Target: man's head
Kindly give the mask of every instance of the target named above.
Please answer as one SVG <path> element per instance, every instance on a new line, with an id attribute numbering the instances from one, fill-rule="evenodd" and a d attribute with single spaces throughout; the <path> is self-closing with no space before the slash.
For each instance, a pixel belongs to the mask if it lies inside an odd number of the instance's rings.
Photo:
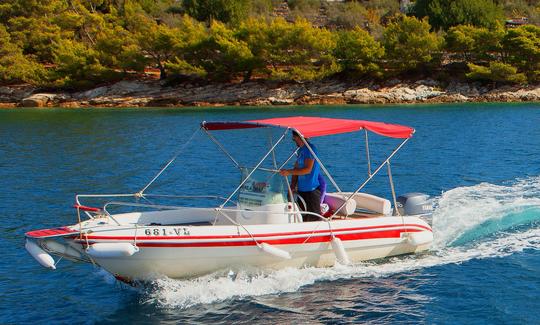
<path id="1" fill-rule="evenodd" d="M 292 131 L 292 138 L 295 143 L 298 147 L 300 147 L 304 145 L 304 143 L 301 137 L 296 131 Z"/>

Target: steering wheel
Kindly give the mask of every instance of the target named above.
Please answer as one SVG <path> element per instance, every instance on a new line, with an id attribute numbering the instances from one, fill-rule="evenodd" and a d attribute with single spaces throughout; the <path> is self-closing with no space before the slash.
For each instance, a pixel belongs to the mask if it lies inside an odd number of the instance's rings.
<path id="1" fill-rule="evenodd" d="M 292 203 L 295 203 L 297 199 L 298 200 L 299 200 L 302 204 L 304 208 L 304 211 L 306 211 L 307 207 L 305 200 L 299 195 L 296 193 L 295 192 L 293 197 L 295 202 Z"/>

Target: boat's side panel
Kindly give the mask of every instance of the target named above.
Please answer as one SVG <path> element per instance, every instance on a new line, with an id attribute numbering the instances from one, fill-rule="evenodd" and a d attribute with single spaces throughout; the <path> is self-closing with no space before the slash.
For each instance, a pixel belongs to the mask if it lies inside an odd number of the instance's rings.
<path id="1" fill-rule="evenodd" d="M 332 235 L 339 237 L 351 261 L 360 261 L 404 254 L 427 249 L 430 245 L 416 246 L 411 245 L 406 236 L 408 232 L 432 231 L 422 219 L 409 217 L 405 218 L 384 217 L 384 218 L 336 221 L 330 223 L 331 231 L 327 222 L 298 224 L 249 226 L 250 236 L 243 228 L 234 226 L 188 227 L 180 229 L 160 226 L 137 230 L 138 234 L 135 238 L 133 229 L 95 231 L 78 242 L 82 244 L 100 242 L 131 242 L 137 245 L 139 252 L 130 257 L 104 258 L 94 258 L 96 262 L 113 274 L 129 278 L 146 278 L 162 275 L 176 278 L 194 276 L 230 268 L 234 269 L 248 266 L 274 268 L 310 266 L 329 266 L 334 264 L 336 259 L 330 243 Z M 263 252 L 256 244 L 265 242 L 291 254 L 291 259 L 284 259 Z"/>
<path id="2" fill-rule="evenodd" d="M 315 266 L 319 267 L 335 265 L 335 255 L 328 243 L 304 244 L 304 252 L 291 253 L 292 259 L 284 259 L 266 254 L 255 247 L 238 247 L 233 250 L 229 248 L 192 248 L 187 255 L 184 249 L 164 248 L 151 248 L 141 249 L 140 252 L 129 258 L 105 259 L 96 260 L 99 264 L 113 274 L 129 278 L 147 279 L 156 276 L 165 275 L 172 278 L 178 278 L 194 276 L 210 273 L 217 270 L 230 269 L 236 270 L 248 267 L 262 267 L 276 269 L 287 267 Z M 414 252 L 415 248 L 403 243 L 398 244 L 367 246 L 363 247 L 347 248 L 347 253 L 352 261 L 361 261 L 399 255 Z M 281 249 L 291 252 L 296 247 L 280 246 Z"/>

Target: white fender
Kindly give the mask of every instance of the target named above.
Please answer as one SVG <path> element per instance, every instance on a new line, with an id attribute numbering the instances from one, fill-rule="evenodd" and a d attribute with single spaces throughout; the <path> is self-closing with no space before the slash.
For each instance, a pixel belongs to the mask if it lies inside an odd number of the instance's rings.
<path id="1" fill-rule="evenodd" d="M 432 242 L 433 240 L 433 233 L 430 231 L 423 231 L 419 232 L 414 232 L 408 233 L 407 239 L 409 244 L 413 246 L 418 246 L 428 244 Z"/>
<path id="2" fill-rule="evenodd" d="M 335 255 L 338 262 L 343 265 L 347 265 L 351 263 L 350 262 L 348 255 L 345 250 L 342 242 L 338 237 L 334 237 L 331 241 L 331 245 Z"/>
<path id="3" fill-rule="evenodd" d="M 131 243 L 96 243 L 89 246 L 86 251 L 88 255 L 97 258 L 125 257 L 133 255 L 139 251 L 139 248 L 135 246 Z"/>
<path id="4" fill-rule="evenodd" d="M 82 258 L 81 253 L 73 248 L 66 244 L 62 244 L 54 240 L 44 240 L 43 243 L 46 248 L 54 253 L 58 253 L 59 254 L 64 255 L 69 258 L 70 257 L 77 259 L 81 259 Z"/>
<path id="5" fill-rule="evenodd" d="M 52 270 L 56 269 L 54 259 L 34 242 L 27 239 L 26 242 L 25 246 L 26 250 L 30 253 L 31 256 L 43 266 L 47 268 L 54 269 Z"/>
<path id="6" fill-rule="evenodd" d="M 259 248 L 266 253 L 271 255 L 285 259 L 291 259 L 291 257 L 289 253 L 288 252 L 271 245 L 266 243 L 259 244 Z"/>

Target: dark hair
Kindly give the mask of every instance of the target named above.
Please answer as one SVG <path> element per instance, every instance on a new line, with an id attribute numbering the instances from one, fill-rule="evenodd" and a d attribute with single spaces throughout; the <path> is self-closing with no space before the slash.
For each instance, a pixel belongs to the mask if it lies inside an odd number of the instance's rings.
<path id="1" fill-rule="evenodd" d="M 293 130 L 292 133 L 293 136 L 296 136 L 301 138 L 300 134 L 295 130 Z"/>

